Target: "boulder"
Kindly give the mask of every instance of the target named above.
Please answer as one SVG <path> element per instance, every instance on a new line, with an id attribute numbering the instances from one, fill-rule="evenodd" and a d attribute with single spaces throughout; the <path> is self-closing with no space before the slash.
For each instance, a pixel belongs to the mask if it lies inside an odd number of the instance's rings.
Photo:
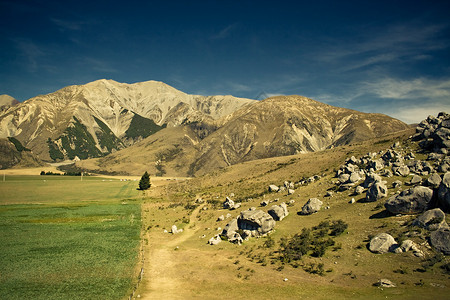
<path id="1" fill-rule="evenodd" d="M 385 208 L 390 212 L 394 214 L 414 214 L 421 213 L 428 209 L 433 196 L 433 192 L 430 188 L 422 186 L 417 186 L 401 192 L 400 194 L 392 196 L 388 200 L 385 204 Z"/>
<path id="2" fill-rule="evenodd" d="M 269 189 L 268 187 L 269 192 L 278 192 L 280 188 L 278 186 L 274 185 L 269 185 Z"/>
<path id="3" fill-rule="evenodd" d="M 450 255 L 450 229 L 446 228 L 442 228 L 432 232 L 430 236 L 430 242 L 433 247 L 437 250 L 445 254 L 446 255 Z"/>
<path id="4" fill-rule="evenodd" d="M 291 195 L 295 193 L 295 190 L 293 189 L 288 189 L 288 195 Z"/>
<path id="5" fill-rule="evenodd" d="M 268 205 L 269 203 L 269 201 L 267 200 L 265 200 L 261 202 L 260 205 L 260 206 L 264 207 Z"/>
<path id="6" fill-rule="evenodd" d="M 235 205 L 234 201 L 232 200 L 228 197 L 226 197 L 226 199 L 223 204 L 223 208 L 228 209 L 233 209 Z"/>
<path id="7" fill-rule="evenodd" d="M 447 228 L 448 226 L 445 220 L 445 214 L 441 209 L 437 208 L 433 209 L 432 209 L 425 212 L 413 221 L 412 225 L 421 227 L 426 229 L 432 231 L 436 230 L 440 228 Z"/>
<path id="8" fill-rule="evenodd" d="M 395 181 L 394 181 L 392 185 L 393 185 L 393 188 L 397 188 L 401 187 L 403 183 L 401 182 L 403 181 L 397 180 Z"/>
<path id="9" fill-rule="evenodd" d="M 443 177 L 440 185 L 438 191 L 438 195 L 439 205 L 443 210 L 444 212 L 449 213 L 450 213 L 450 172 L 446 172 Z"/>
<path id="10" fill-rule="evenodd" d="M 371 173 L 367 175 L 365 180 L 362 187 L 367 188 L 369 187 L 376 182 L 381 182 L 382 180 L 381 176 L 378 176 L 380 175 L 373 173 Z"/>
<path id="11" fill-rule="evenodd" d="M 234 232 L 228 239 L 229 242 L 232 243 L 240 245 L 243 243 L 243 239 L 239 233 L 238 232 Z"/>
<path id="12" fill-rule="evenodd" d="M 387 192 L 388 190 L 386 186 L 383 182 L 376 182 L 370 186 L 366 193 L 366 201 L 369 202 L 373 202 L 378 200 L 382 198 L 387 196 Z"/>
<path id="13" fill-rule="evenodd" d="M 215 235 L 215 236 L 208 240 L 208 244 L 211 245 L 215 245 L 219 244 L 222 240 L 219 235 Z"/>
<path id="14" fill-rule="evenodd" d="M 240 216 L 238 217 L 237 222 L 239 229 L 248 230 L 253 231 L 252 236 L 261 236 L 266 234 L 272 230 L 275 225 L 275 221 L 272 216 L 265 212 L 261 210 L 255 210 L 251 211 L 247 210 L 241 212 Z"/>
<path id="15" fill-rule="evenodd" d="M 355 190 L 354 194 L 357 195 L 359 195 L 363 193 L 364 192 L 364 188 L 361 186 L 357 186 L 355 189 Z"/>
<path id="16" fill-rule="evenodd" d="M 175 225 L 174 224 L 171 228 L 171 233 L 174 234 L 180 233 L 183 232 L 183 229 L 177 229 L 177 226 Z"/>
<path id="17" fill-rule="evenodd" d="M 421 177 L 418 175 L 414 174 L 411 180 L 410 179 L 410 184 L 413 185 L 414 185 L 418 184 L 422 182 L 422 177 Z"/>
<path id="18" fill-rule="evenodd" d="M 270 210 L 269 209 L 268 214 L 272 216 L 272 218 L 276 221 L 280 221 L 284 219 L 289 213 L 288 212 L 287 205 L 284 203 L 279 204 L 281 205 L 276 205 L 272 206 Z"/>
<path id="19" fill-rule="evenodd" d="M 369 166 L 369 168 L 372 168 L 377 171 L 383 169 L 384 167 L 384 163 L 383 159 L 380 158 L 380 159 L 370 161 Z"/>
<path id="20" fill-rule="evenodd" d="M 342 184 L 347 182 L 350 178 L 350 175 L 348 174 L 342 173 L 344 174 L 339 175 L 338 179 L 341 184 L 342 182 Z"/>
<path id="21" fill-rule="evenodd" d="M 380 279 L 379 281 L 374 284 L 374 286 L 380 287 L 383 288 L 392 288 L 397 286 L 391 281 L 387 279 Z"/>
<path id="22" fill-rule="evenodd" d="M 348 181 L 351 183 L 355 183 L 361 180 L 362 179 L 359 172 L 352 172 L 350 176 Z"/>
<path id="23" fill-rule="evenodd" d="M 407 252 L 413 248 L 417 248 L 417 247 L 413 241 L 409 240 L 405 240 L 401 243 L 400 248 L 401 248 L 403 252 Z"/>
<path id="24" fill-rule="evenodd" d="M 381 253 L 379 254 L 386 253 L 392 251 L 394 251 L 398 246 L 398 245 L 394 238 L 390 235 L 386 233 L 380 233 L 371 239 L 369 246 L 369 250 L 374 253 Z"/>
<path id="25" fill-rule="evenodd" d="M 430 177 L 426 180 L 426 184 L 430 187 L 434 189 L 439 187 L 441 182 L 442 182 L 442 179 L 438 173 L 434 173 L 429 176 Z"/>
<path id="26" fill-rule="evenodd" d="M 392 169 L 393 173 L 398 176 L 402 176 L 405 177 L 409 175 L 410 174 L 410 170 L 409 170 L 408 166 L 404 165 L 400 165 L 402 166 L 394 167 Z"/>
<path id="27" fill-rule="evenodd" d="M 302 208 L 301 214 L 304 215 L 309 215 L 315 213 L 319 211 L 323 203 L 323 202 L 316 198 L 312 198 L 307 201 L 307 202 Z"/>
<path id="28" fill-rule="evenodd" d="M 233 237 L 235 232 L 239 230 L 237 218 L 234 218 L 226 225 L 222 231 L 221 235 L 225 236 L 229 241 L 232 237 Z"/>
<path id="29" fill-rule="evenodd" d="M 225 220 L 225 219 L 224 215 L 222 215 L 218 217 L 216 221 L 218 222 L 221 221 Z"/>

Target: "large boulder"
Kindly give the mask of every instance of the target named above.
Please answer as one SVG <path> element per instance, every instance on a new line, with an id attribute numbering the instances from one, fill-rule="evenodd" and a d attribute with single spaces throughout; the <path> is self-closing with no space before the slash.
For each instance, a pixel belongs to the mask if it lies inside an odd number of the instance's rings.
<path id="1" fill-rule="evenodd" d="M 380 253 L 380 254 L 389 252 L 393 252 L 398 246 L 398 245 L 394 238 L 390 235 L 386 233 L 380 233 L 371 239 L 369 246 L 369 250 L 374 253 Z"/>
<path id="2" fill-rule="evenodd" d="M 281 205 L 276 205 L 272 206 L 270 210 L 268 211 L 269 215 L 271 215 L 275 221 L 280 221 L 284 219 L 289 213 L 288 212 L 287 205 L 284 203 L 279 204 Z"/>
<path id="3" fill-rule="evenodd" d="M 400 194 L 390 197 L 385 204 L 385 208 L 390 212 L 394 214 L 415 214 L 424 212 L 428 209 L 433 196 L 433 192 L 430 188 L 422 186 L 417 186 L 404 191 L 403 190 Z"/>
<path id="4" fill-rule="evenodd" d="M 237 218 L 234 218 L 226 225 L 222 231 L 221 235 L 226 237 L 229 240 L 233 238 L 235 233 L 239 230 Z"/>
<path id="5" fill-rule="evenodd" d="M 430 187 L 434 189 L 439 187 L 442 181 L 442 179 L 438 173 L 432 173 L 426 181 L 426 184 Z"/>
<path id="6" fill-rule="evenodd" d="M 238 225 L 239 229 L 252 231 L 252 236 L 261 236 L 266 234 L 272 230 L 275 225 L 275 221 L 272 216 L 265 212 L 261 210 L 245 210 L 247 211 L 242 211 L 240 215 L 237 220 Z"/>
<path id="7" fill-rule="evenodd" d="M 302 208 L 301 214 L 304 215 L 309 215 L 315 213 L 319 211 L 323 203 L 323 202 L 316 198 L 312 198 L 307 201 L 307 202 Z"/>
<path id="8" fill-rule="evenodd" d="M 437 208 L 433 209 L 432 209 L 425 212 L 413 221 L 412 225 L 417 226 L 433 231 L 438 229 L 442 227 L 447 228 L 448 226 L 445 220 L 445 214 L 441 209 Z"/>
<path id="9" fill-rule="evenodd" d="M 430 236 L 430 241 L 432 246 L 437 250 L 445 254 L 446 255 L 450 255 L 450 229 L 446 228 L 442 228 L 440 229 L 432 232 Z"/>
<path id="10" fill-rule="evenodd" d="M 445 212 L 450 213 L 450 172 L 446 172 L 448 173 L 445 173 L 440 184 L 438 191 L 438 195 L 439 205 Z"/>
<path id="11" fill-rule="evenodd" d="M 366 193 L 366 201 L 369 202 L 373 202 L 378 200 L 382 198 L 387 196 L 387 192 L 388 190 L 386 186 L 383 182 L 378 181 L 376 182 L 370 186 Z"/>

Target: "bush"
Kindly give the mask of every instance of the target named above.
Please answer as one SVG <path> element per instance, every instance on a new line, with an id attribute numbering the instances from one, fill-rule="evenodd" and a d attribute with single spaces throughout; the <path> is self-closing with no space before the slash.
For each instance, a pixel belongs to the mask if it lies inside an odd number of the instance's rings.
<path id="1" fill-rule="evenodd" d="M 146 171 L 142 176 L 139 183 L 139 190 L 145 190 L 149 189 L 151 185 L 150 183 L 150 179 L 149 175 Z"/>

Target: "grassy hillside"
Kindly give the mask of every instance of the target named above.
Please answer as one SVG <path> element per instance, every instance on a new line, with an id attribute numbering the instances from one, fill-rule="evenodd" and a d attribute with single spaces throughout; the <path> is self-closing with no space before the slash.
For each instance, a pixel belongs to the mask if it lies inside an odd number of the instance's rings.
<path id="1" fill-rule="evenodd" d="M 440 256 L 425 244 L 419 236 L 411 238 L 424 250 L 424 257 L 416 257 L 410 252 L 399 254 L 375 254 L 366 249 L 371 236 L 381 232 L 388 232 L 398 240 L 406 239 L 407 226 L 416 216 L 391 216 L 385 213 L 382 205 L 387 198 L 371 203 L 364 203 L 360 200 L 366 195 L 353 196 L 350 191 L 335 193 L 334 174 L 347 157 L 364 155 L 368 152 L 376 152 L 387 149 L 397 140 L 403 140 L 406 147 L 415 147 L 405 140 L 412 133 L 408 132 L 316 153 L 255 161 L 229 167 L 206 176 L 183 183 L 175 182 L 152 190 L 152 196 L 143 205 L 143 216 L 150 255 L 146 283 L 139 292 L 145 297 L 170 297 L 172 289 L 169 282 L 174 282 L 181 298 L 238 299 L 304 299 L 328 299 L 332 298 L 361 299 L 393 298 L 398 299 L 445 299 L 449 291 L 447 270 L 440 268 L 449 262 L 448 258 Z M 274 232 L 267 237 L 250 239 L 240 246 L 226 242 L 213 246 L 207 245 L 207 240 L 219 232 L 232 218 L 217 222 L 219 216 L 230 213 L 234 218 L 243 210 L 253 207 L 266 210 L 259 205 L 262 200 L 270 200 L 277 204 L 294 200 L 294 204 L 288 207 L 290 213 L 285 219 L 277 223 Z M 324 222 L 341 220 L 349 226 L 343 234 L 332 238 L 335 244 L 327 249 L 322 256 L 317 257 L 311 252 L 303 256 L 301 260 L 284 264 L 280 258 L 281 243 L 306 229 L 313 228 Z M 321 178 L 311 183 L 296 187 L 295 194 L 267 192 L 268 184 L 281 184 L 285 181 L 296 181 L 319 174 Z M 324 202 L 322 210 L 310 216 L 303 216 L 298 213 L 307 200 L 315 196 Z M 221 203 L 233 193 L 232 199 L 243 204 L 238 210 L 224 210 Z M 389 289 L 372 286 L 382 278 L 391 279 L 398 287 Z M 175 235 L 167 234 L 173 224 L 188 231 Z M 396 176 L 387 179 L 390 195 L 396 192 L 392 187 L 393 180 L 407 180 Z M 334 191 L 334 197 L 325 197 L 327 191 Z M 157 262 L 162 257 L 172 263 Z M 152 275 L 159 271 L 158 279 L 152 279 Z M 193 200 L 202 198 L 203 206 Z M 354 197 L 356 203 L 348 203 Z M 200 210 L 192 212 L 195 207 Z"/>

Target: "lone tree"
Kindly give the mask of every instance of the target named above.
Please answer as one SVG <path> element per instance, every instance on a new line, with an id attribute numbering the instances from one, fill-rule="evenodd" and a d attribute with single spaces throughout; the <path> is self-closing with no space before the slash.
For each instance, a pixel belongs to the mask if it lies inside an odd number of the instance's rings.
<path id="1" fill-rule="evenodd" d="M 142 176 L 139 183 L 139 190 L 145 190 L 149 189 L 151 185 L 150 182 L 150 177 L 147 171 L 142 175 Z"/>

